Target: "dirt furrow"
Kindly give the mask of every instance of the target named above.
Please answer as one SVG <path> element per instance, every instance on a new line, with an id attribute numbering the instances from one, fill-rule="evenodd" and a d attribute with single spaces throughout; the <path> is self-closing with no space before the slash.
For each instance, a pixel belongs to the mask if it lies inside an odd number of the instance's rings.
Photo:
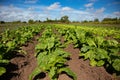
<path id="1" fill-rule="evenodd" d="M 77 49 L 74 48 L 73 44 L 69 44 L 67 48 L 63 49 L 66 51 L 71 53 L 71 54 L 70 58 L 72 59 L 67 62 L 68 66 L 77 76 L 77 80 L 114 80 L 110 74 L 106 72 L 107 71 L 103 68 L 105 67 L 93 67 L 89 65 L 89 60 L 84 61 L 81 57 L 79 60 L 79 53 L 80 53 L 79 49 L 75 48 Z M 61 74 L 59 77 L 59 80 L 73 80 L 65 74 Z"/>

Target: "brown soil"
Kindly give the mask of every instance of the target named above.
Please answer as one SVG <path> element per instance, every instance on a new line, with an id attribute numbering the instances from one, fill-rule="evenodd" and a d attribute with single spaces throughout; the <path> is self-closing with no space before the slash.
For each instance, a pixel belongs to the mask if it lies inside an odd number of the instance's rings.
<path id="1" fill-rule="evenodd" d="M 8 72 L 1 77 L 0 76 L 0 80 L 28 80 L 28 78 L 32 71 L 33 71 L 37 64 L 36 62 L 36 58 L 34 56 L 35 50 L 35 46 L 37 43 L 36 39 L 37 37 L 37 36 L 33 38 L 32 42 L 29 42 L 27 46 L 23 46 L 22 49 L 26 51 L 28 54 L 26 55 L 17 53 L 15 57 L 9 61 L 12 63 L 9 66 L 8 68 L 7 66 Z M 68 64 L 68 67 L 72 69 L 71 70 L 77 75 L 77 80 L 116 80 L 108 73 L 107 73 L 105 69 L 103 68 L 105 67 L 93 67 L 89 65 L 89 60 L 84 61 L 81 57 L 79 60 L 79 53 L 80 53 L 79 49 L 74 49 L 73 45 L 71 44 L 69 44 L 69 46 L 63 50 L 70 52 L 71 54 L 70 58 L 72 58 L 65 64 Z M 40 75 L 35 77 L 34 80 L 38 80 L 36 79 L 39 78 L 39 80 L 50 80 L 47 74 L 45 73 L 41 73 Z M 64 73 L 59 75 L 58 80 L 72 80 L 72 78 L 71 78 Z"/>
<path id="2" fill-rule="evenodd" d="M 89 61 L 88 60 L 84 61 L 81 57 L 81 59 L 79 59 L 79 53 L 80 53 L 79 49 L 74 49 L 74 46 L 71 44 L 69 44 L 69 46 L 63 50 L 70 52 L 71 54 L 71 60 L 70 60 L 66 63 L 70 66 L 67 67 L 71 68 L 72 71 L 75 72 L 76 76 L 77 74 L 77 80 L 114 80 L 110 74 L 108 74 L 104 68 L 105 67 L 93 67 L 89 65 Z M 68 78 L 68 76 L 64 74 L 62 74 L 59 76 L 59 80 L 73 80 L 70 78 Z"/>
<path id="3" fill-rule="evenodd" d="M 28 53 L 30 53 L 26 55 L 18 53 L 16 55 L 13 59 L 10 60 L 10 63 L 14 65 L 11 69 L 11 65 L 9 65 L 8 70 L 9 71 L 11 71 L 7 73 L 7 76 L 6 74 L 4 75 L 3 76 L 0 80 L 28 80 L 28 77 L 35 67 L 36 65 L 36 60 L 33 53 L 34 53 L 34 44 L 36 43 L 32 42 L 34 43 L 28 43 L 28 46 L 25 47 L 25 46 L 22 47 L 23 49 L 24 50 Z M 16 68 L 14 71 L 13 69 L 16 67 Z M 12 74 L 14 75 L 11 75 Z"/>

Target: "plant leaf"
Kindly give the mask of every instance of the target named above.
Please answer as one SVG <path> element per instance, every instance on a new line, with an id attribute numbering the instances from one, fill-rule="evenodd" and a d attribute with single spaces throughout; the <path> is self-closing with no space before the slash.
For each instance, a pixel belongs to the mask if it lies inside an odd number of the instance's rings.
<path id="1" fill-rule="evenodd" d="M 103 66 L 105 62 L 106 61 L 101 60 L 97 62 L 97 66 Z"/>
<path id="2" fill-rule="evenodd" d="M 113 65 L 113 68 L 118 71 L 120 71 L 120 59 L 115 59 L 112 65 Z"/>
<path id="3" fill-rule="evenodd" d="M 59 73 L 64 72 L 68 73 L 66 74 L 72 77 L 74 79 L 72 80 L 77 80 L 77 78 L 76 74 L 72 72 L 69 68 L 61 68 L 59 71 Z"/>
<path id="4" fill-rule="evenodd" d="M 0 67 L 0 76 L 4 74 L 6 71 L 6 70 L 4 67 Z"/>
<path id="5" fill-rule="evenodd" d="M 92 66 L 96 66 L 97 62 L 93 59 L 91 60 L 90 61 L 90 65 Z"/>
<path id="6" fill-rule="evenodd" d="M 86 40 L 88 45 L 91 46 L 97 47 L 94 41 L 95 40 L 91 38 L 87 38 Z"/>
<path id="7" fill-rule="evenodd" d="M 50 72 L 48 74 L 51 80 L 57 80 L 57 71 L 56 67 L 51 67 Z"/>
<path id="8" fill-rule="evenodd" d="M 32 73 L 31 75 L 30 73 L 29 80 L 33 80 L 33 78 L 37 75 L 42 72 L 37 66 Z"/>
<path id="9" fill-rule="evenodd" d="M 87 52 L 90 48 L 90 46 L 83 45 L 82 49 L 81 47 L 81 52 Z"/>

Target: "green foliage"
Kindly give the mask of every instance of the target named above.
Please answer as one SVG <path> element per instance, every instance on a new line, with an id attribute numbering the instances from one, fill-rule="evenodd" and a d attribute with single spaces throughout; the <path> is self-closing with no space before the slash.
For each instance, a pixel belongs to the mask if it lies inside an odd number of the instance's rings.
<path id="1" fill-rule="evenodd" d="M 0 21 L 0 24 L 5 24 L 5 21 Z"/>
<path id="2" fill-rule="evenodd" d="M 119 63 L 120 58 L 116 57 L 117 61 L 115 60 L 114 62 L 113 56 L 112 58 L 111 54 L 115 54 L 115 56 L 118 56 L 118 54 L 117 54 L 120 50 L 118 45 L 120 44 L 115 40 L 105 40 L 104 38 L 97 36 L 98 37 L 91 38 L 87 38 L 86 41 L 87 44 L 84 44 L 82 48 L 81 47 L 81 51 L 80 56 L 84 56 L 84 59 L 90 59 L 90 64 L 93 66 L 101 66 L 105 65 L 109 66 L 108 65 L 112 67 L 117 71 L 120 71 L 119 69 L 119 65 L 114 65 L 117 64 L 118 61 Z"/>
<path id="3" fill-rule="evenodd" d="M 63 37 L 64 35 L 65 43 L 66 43 L 70 41 L 74 43 L 74 47 L 78 47 L 81 51 L 80 56 L 83 56 L 85 60 L 88 59 L 90 60 L 90 65 L 95 66 L 106 66 L 106 68 L 107 68 L 111 67 L 112 71 L 118 73 L 116 72 L 120 72 L 119 67 L 120 69 L 119 65 L 120 66 L 119 64 L 120 58 L 118 54 L 119 51 L 120 53 L 120 43 L 119 43 L 114 39 L 105 39 L 105 35 L 106 37 L 107 35 L 111 35 L 112 34 L 113 36 L 113 30 L 109 31 L 109 34 L 107 33 L 108 32 L 108 30 L 104 30 L 106 31 L 101 35 L 98 34 L 99 30 L 94 30 L 95 28 L 90 30 L 90 28 L 84 27 L 86 28 L 70 27 L 72 28 L 68 27 L 70 28 L 59 28 L 59 30 L 58 30 L 62 35 Z M 106 34 L 106 33 L 108 34 L 106 35 Z M 118 33 L 117 35 L 119 35 Z"/>
<path id="4" fill-rule="evenodd" d="M 117 18 L 104 18 L 102 21 L 102 23 L 107 24 L 120 24 L 120 20 Z"/>
<path id="5" fill-rule="evenodd" d="M 66 16 L 62 16 L 60 21 L 65 23 L 69 23 L 70 22 L 68 18 L 70 17 Z"/>
<path id="6" fill-rule="evenodd" d="M 37 66 L 29 77 L 29 80 L 34 80 L 32 78 L 39 74 L 40 72 L 41 74 L 41 71 Z"/>
<path id="7" fill-rule="evenodd" d="M 4 67 L 0 67 L 0 76 L 7 71 L 6 70 Z"/>
<path id="8" fill-rule="evenodd" d="M 64 25 L 54 26 L 60 34 L 59 35 L 54 33 L 51 27 L 47 25 L 42 35 L 38 40 L 39 43 L 37 44 L 35 48 L 36 52 L 35 57 L 36 55 L 38 65 L 33 72 L 29 77 L 30 80 L 32 80 L 34 77 L 42 72 L 47 72 L 51 80 L 57 80 L 59 74 L 63 72 L 64 72 L 70 76 L 75 80 L 77 80 L 76 76 L 65 64 L 65 63 L 67 60 L 66 58 L 70 56 L 70 54 L 69 53 L 62 50 L 62 47 L 64 47 L 68 45 L 69 43 L 73 43 L 75 48 L 76 47 L 79 48 L 81 51 L 80 56 L 83 56 L 85 60 L 88 59 L 90 60 L 90 65 L 95 66 L 104 66 L 107 68 L 112 68 L 113 72 L 120 72 L 120 57 L 118 54 L 119 51 L 120 53 L 120 43 L 115 39 L 119 40 L 120 38 L 120 34 L 118 29 L 118 31 L 107 29 L 101 28 L 97 28 L 79 27 L 75 27 L 68 25 L 69 26 Z M 16 30 L 6 30 L 4 33 L 0 34 L 0 76 L 4 74 L 6 71 L 6 69 L 2 66 L 9 64 L 9 58 L 10 54 L 8 53 L 12 53 L 14 51 L 20 52 L 20 47 L 26 43 L 28 41 L 35 35 L 39 33 L 39 31 L 45 26 L 41 26 L 37 25 L 39 26 L 32 26 L 19 28 Z M 64 44 L 63 45 L 60 41 L 60 36 L 63 36 L 64 40 Z M 109 36 L 113 38 L 109 39 Z M 65 19 L 64 17 L 63 20 Z"/>
<path id="9" fill-rule="evenodd" d="M 34 20 L 30 19 L 28 22 L 28 23 L 33 24 L 34 22 Z"/>
<path id="10" fill-rule="evenodd" d="M 99 19 L 95 18 L 97 19 L 94 19 L 94 22 L 99 22 Z"/>
<path id="11" fill-rule="evenodd" d="M 73 80 L 77 80 L 77 78 L 75 74 L 68 68 L 62 68 L 58 71 L 61 72 L 66 72 L 68 75 L 73 77 Z"/>
<path id="12" fill-rule="evenodd" d="M 37 63 L 38 65 L 31 75 L 30 74 L 29 80 L 31 80 L 37 75 L 42 72 L 47 72 L 51 80 L 57 80 L 58 77 L 60 73 L 65 72 L 75 80 L 77 80 L 76 75 L 68 68 L 67 67 L 65 64 L 65 63 L 67 60 L 66 58 L 70 56 L 71 55 L 67 52 L 63 51 L 60 47 L 62 44 L 60 42 L 60 38 L 59 40 L 58 36 L 55 35 L 50 27 L 48 27 L 43 33 L 43 34 L 38 40 L 40 43 L 37 44 L 35 48 L 36 49 L 36 53 Z"/>
<path id="13" fill-rule="evenodd" d="M 38 67 L 36 68 L 32 75 L 34 74 L 35 71 L 36 73 L 36 69 L 38 68 L 41 70 L 39 71 L 46 72 L 48 72 L 48 74 L 51 80 L 56 80 L 59 74 L 64 71 L 65 72 L 69 75 L 73 77 L 74 79 L 75 80 L 76 80 L 75 75 L 70 69 L 66 68 L 65 69 L 65 64 L 63 64 L 67 61 L 66 58 L 70 56 L 70 54 L 62 50 L 63 49 L 56 48 L 55 51 L 47 52 L 40 52 L 40 53 L 37 57 Z M 40 73 L 42 72 L 40 72 L 38 72 Z M 33 75 L 32 77 L 34 77 Z"/>
<path id="14" fill-rule="evenodd" d="M 112 66 L 113 66 L 115 70 L 120 71 L 120 57 L 119 59 L 115 59 L 113 62 Z"/>
<path id="15" fill-rule="evenodd" d="M 6 68 L 5 68 L 1 66 L 5 65 L 9 63 L 9 60 L 3 59 L 3 55 L 1 53 L 0 55 L 0 76 L 6 72 Z"/>
<path id="16" fill-rule="evenodd" d="M 10 64 L 9 63 L 9 59 L 11 59 L 11 54 L 14 52 L 27 53 L 25 51 L 21 50 L 21 46 L 24 44 L 36 34 L 40 31 L 42 27 L 40 26 L 36 27 L 22 27 L 15 30 L 8 30 L 10 29 L 7 30 L 3 33 L 1 33 L 0 38 L 0 66 L 1 70 L 0 68 L 1 73 L 0 71 L 0 76 L 7 71 L 6 70 L 4 67 L 4 65 Z"/>

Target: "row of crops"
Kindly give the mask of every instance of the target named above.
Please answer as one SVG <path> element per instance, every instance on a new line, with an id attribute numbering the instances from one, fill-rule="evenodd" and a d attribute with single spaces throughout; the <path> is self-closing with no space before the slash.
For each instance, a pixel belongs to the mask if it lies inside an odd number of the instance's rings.
<path id="1" fill-rule="evenodd" d="M 8 30 L 7 30 L 3 33 L 0 36 L 0 76 L 6 72 L 6 70 L 4 66 L 5 65 L 9 64 L 10 56 L 14 51 L 22 53 L 26 53 L 25 52 L 21 50 L 21 46 L 23 46 L 26 42 L 30 40 L 43 29 L 42 36 L 41 36 L 37 39 L 38 43 L 39 44 L 35 45 L 35 52 L 36 50 L 35 56 L 37 59 L 37 66 L 29 77 L 30 80 L 31 80 L 37 75 L 42 72 L 47 72 L 51 80 L 57 80 L 58 77 L 60 73 L 64 72 L 75 80 L 77 80 L 77 78 L 74 72 L 71 71 L 70 68 L 67 67 L 65 63 L 70 56 L 70 53 L 66 52 L 63 50 L 69 43 L 73 43 L 74 47 L 74 48 L 78 48 L 80 49 L 80 53 L 79 56 L 84 58 L 85 60 L 88 59 L 90 60 L 90 65 L 93 66 L 103 66 L 108 70 L 109 70 L 113 73 L 120 74 L 120 43 L 118 42 L 120 39 L 120 34 L 119 30 L 113 30 L 101 28 L 96 28 L 82 27 L 70 25 L 65 25 L 58 24 L 54 25 L 38 25 L 30 27 L 31 26 L 26 27 L 22 27 L 12 31 Z M 61 37 L 65 38 L 64 39 L 64 43 L 65 44 L 61 43 Z M 112 37 L 110 38 L 105 38 L 107 37 Z"/>
<path id="2" fill-rule="evenodd" d="M 71 28 L 63 28 L 65 29 L 61 28 L 63 29 L 58 29 L 58 32 L 61 33 L 62 37 L 63 35 L 66 43 L 67 44 L 68 44 L 72 42 L 73 43 L 75 48 L 79 48 L 80 50 L 81 51 L 79 56 L 83 56 L 85 60 L 86 59 L 89 59 L 90 61 L 90 65 L 95 66 L 105 66 L 106 68 L 111 70 L 112 69 L 114 73 L 114 71 L 116 72 L 117 70 L 119 74 L 120 70 L 120 54 L 119 56 L 120 48 L 120 44 L 117 40 L 113 39 L 106 39 L 105 36 L 102 36 L 98 34 L 99 35 L 93 34 L 95 33 L 90 31 L 84 30 L 83 30 L 80 28 L 75 29 Z M 120 34 L 116 34 L 119 36 L 120 36 Z"/>
<path id="3" fill-rule="evenodd" d="M 4 32 L 0 34 L 0 77 L 3 73 L 7 72 L 6 71 L 5 67 L 2 66 L 4 66 L 8 64 L 9 64 L 10 60 L 12 58 L 11 54 L 12 56 L 12 53 L 17 52 L 24 53 L 26 52 L 22 50 L 21 47 L 35 35 L 39 33 L 42 28 L 41 26 L 36 27 L 35 25 L 35 29 L 33 25 L 32 27 L 28 26 L 30 27 L 23 27 L 19 28 L 16 30 L 7 30 Z"/>
<path id="4" fill-rule="evenodd" d="M 72 25 L 67 25 L 63 24 L 65 25 L 61 24 L 56 24 L 54 25 L 60 28 L 61 27 L 67 28 L 78 29 L 91 32 L 92 33 L 96 35 L 102 36 L 105 37 L 111 37 L 115 39 L 119 39 L 120 41 L 120 29 L 119 28 L 109 27 L 111 28 L 107 27 L 99 27 L 101 26 L 97 27 L 93 26 L 88 27 L 90 26 L 86 26 Z"/>
<path id="5" fill-rule="evenodd" d="M 58 77 L 60 73 L 65 72 L 75 80 L 77 80 L 76 75 L 66 66 L 65 62 L 66 62 L 68 57 L 70 57 L 70 53 L 64 51 L 63 48 L 64 47 L 62 43 L 60 41 L 60 36 L 55 34 L 52 28 L 51 27 L 47 27 L 42 34 L 42 35 L 39 39 L 38 37 L 38 42 L 40 42 L 36 45 L 35 50 L 36 48 L 36 53 L 35 55 L 37 59 L 37 64 L 38 64 L 34 71 L 33 72 L 30 76 L 30 80 L 34 80 L 32 79 L 37 75 L 42 72 L 47 72 L 51 80 L 57 80 Z"/>

